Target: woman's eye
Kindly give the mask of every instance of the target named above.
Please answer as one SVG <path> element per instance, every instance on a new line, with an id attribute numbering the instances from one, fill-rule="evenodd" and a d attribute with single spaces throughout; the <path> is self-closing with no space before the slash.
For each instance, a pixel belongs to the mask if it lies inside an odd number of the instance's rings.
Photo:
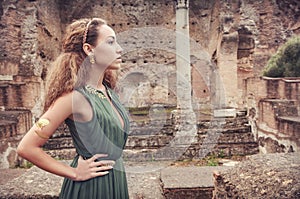
<path id="1" fill-rule="evenodd" d="M 114 44 L 114 40 L 109 40 L 108 43 L 109 44 L 111 45 Z"/>

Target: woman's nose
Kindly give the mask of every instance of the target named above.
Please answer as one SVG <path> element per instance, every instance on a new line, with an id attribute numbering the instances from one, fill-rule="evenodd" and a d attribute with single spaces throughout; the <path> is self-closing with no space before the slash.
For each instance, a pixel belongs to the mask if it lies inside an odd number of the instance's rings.
<path id="1" fill-rule="evenodd" d="M 118 44 L 117 45 L 117 53 L 121 54 L 123 51 L 122 47 Z"/>

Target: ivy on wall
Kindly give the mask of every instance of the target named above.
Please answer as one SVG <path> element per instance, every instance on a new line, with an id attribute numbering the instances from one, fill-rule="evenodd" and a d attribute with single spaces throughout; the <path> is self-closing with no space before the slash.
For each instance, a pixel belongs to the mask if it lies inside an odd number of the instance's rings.
<path id="1" fill-rule="evenodd" d="M 295 36 L 289 40 L 278 49 L 277 53 L 272 56 L 268 62 L 264 71 L 263 70 L 263 74 L 264 76 L 273 77 L 300 77 L 300 36 Z"/>

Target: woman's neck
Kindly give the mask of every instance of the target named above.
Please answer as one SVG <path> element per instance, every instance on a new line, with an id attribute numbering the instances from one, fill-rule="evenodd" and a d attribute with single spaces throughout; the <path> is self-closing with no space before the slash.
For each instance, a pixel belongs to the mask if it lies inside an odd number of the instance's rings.
<path id="1" fill-rule="evenodd" d="M 90 77 L 88 81 L 87 80 L 87 85 L 89 85 L 96 89 L 103 90 L 105 90 L 105 86 L 103 84 L 104 75 L 104 71 L 100 72 L 99 71 L 95 72 L 91 71 Z"/>

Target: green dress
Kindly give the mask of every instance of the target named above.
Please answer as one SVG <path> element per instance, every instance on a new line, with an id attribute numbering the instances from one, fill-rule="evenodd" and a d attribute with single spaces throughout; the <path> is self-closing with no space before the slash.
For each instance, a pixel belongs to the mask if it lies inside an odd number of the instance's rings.
<path id="1" fill-rule="evenodd" d="M 93 110 L 93 116 L 91 120 L 87 122 L 78 122 L 67 118 L 65 122 L 69 128 L 73 140 L 74 146 L 78 155 L 74 159 L 71 164 L 72 167 L 76 167 L 78 162 L 79 155 L 86 159 L 91 157 L 97 153 L 108 154 L 108 157 L 102 158 L 101 159 L 115 160 L 115 164 L 111 170 L 109 170 L 109 174 L 84 181 L 77 182 L 67 178 L 64 179 L 60 195 L 60 199 L 125 199 L 129 198 L 126 176 L 121 156 L 128 136 L 129 128 L 129 120 L 126 111 L 120 102 L 117 95 L 110 89 L 106 87 L 108 95 L 116 109 L 118 111 L 124 122 L 124 128 L 121 127 L 121 123 L 115 111 L 113 111 L 111 104 L 101 91 L 96 90 L 88 86 L 78 89 L 77 90 L 88 100 Z"/>

